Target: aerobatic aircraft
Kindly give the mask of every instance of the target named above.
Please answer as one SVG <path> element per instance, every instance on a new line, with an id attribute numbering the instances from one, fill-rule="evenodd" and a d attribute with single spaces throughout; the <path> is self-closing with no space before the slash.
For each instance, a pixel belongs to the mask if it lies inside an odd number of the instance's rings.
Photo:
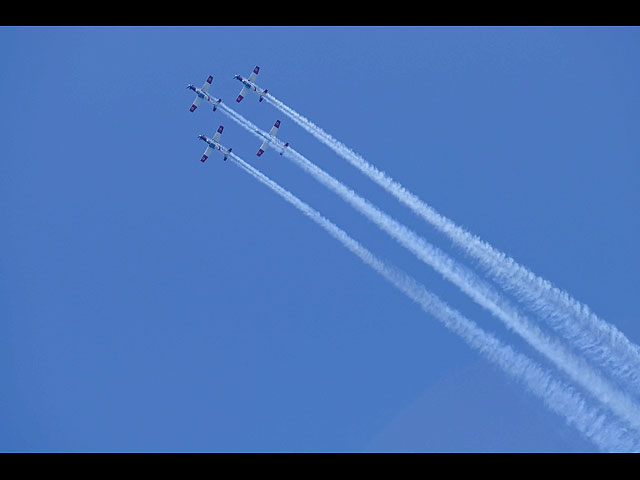
<path id="1" fill-rule="evenodd" d="M 255 91 L 259 96 L 259 101 L 262 102 L 263 96 L 268 93 L 267 89 L 262 89 L 254 83 L 260 70 L 260 66 L 256 66 L 248 78 L 246 79 L 240 75 L 235 75 L 234 78 L 240 81 L 244 85 L 239 95 L 237 97 L 235 101 L 239 103 L 246 95 L 248 91 Z"/>
<path id="2" fill-rule="evenodd" d="M 190 108 L 190 112 L 193 112 L 200 104 L 203 99 L 213 104 L 213 109 L 214 113 L 217 109 L 217 104 L 221 103 L 221 99 L 214 100 L 208 93 L 210 87 L 212 83 L 213 78 L 210 74 L 201 89 L 192 84 L 188 84 L 187 88 L 195 92 L 196 93 L 196 97 Z"/>
<path id="3" fill-rule="evenodd" d="M 276 120 L 273 126 L 269 132 L 269 135 L 275 138 L 277 134 L 280 124 L 280 120 Z M 266 139 L 265 139 L 257 152 L 257 156 L 260 157 L 264 152 L 267 148 L 270 142 Z M 290 143 L 286 142 L 284 148 L 288 147 Z M 283 155 L 284 149 L 280 150 L 280 155 Z"/>
<path id="4" fill-rule="evenodd" d="M 201 158 L 201 162 L 205 162 L 210 155 L 212 151 L 217 150 L 223 153 L 224 157 L 223 160 L 227 161 L 228 155 L 232 152 L 232 148 L 228 148 L 228 149 L 220 144 L 219 141 L 224 128 L 221 124 L 217 131 L 211 139 L 202 134 L 197 137 L 206 142 L 208 146 L 207 147 L 202 157 Z"/>

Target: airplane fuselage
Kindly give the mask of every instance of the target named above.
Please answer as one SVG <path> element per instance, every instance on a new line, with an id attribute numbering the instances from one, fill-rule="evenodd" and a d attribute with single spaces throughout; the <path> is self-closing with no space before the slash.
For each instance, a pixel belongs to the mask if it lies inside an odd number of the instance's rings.
<path id="1" fill-rule="evenodd" d="M 196 87 L 193 85 L 189 85 L 188 88 L 194 91 L 197 96 L 207 101 L 211 101 L 211 97 L 206 93 L 201 90 L 200 88 Z"/>
<path id="2" fill-rule="evenodd" d="M 202 99 L 212 104 L 213 104 L 213 109 L 214 113 L 217 109 L 217 105 L 221 103 L 221 99 L 215 99 L 201 89 L 192 84 L 190 84 L 186 87 L 191 90 L 196 94 L 198 98 Z M 197 104 L 196 106 L 192 106 L 192 112 L 196 108 Z"/>
<path id="3" fill-rule="evenodd" d="M 202 134 L 198 137 L 206 143 L 212 148 L 217 150 L 225 154 L 228 154 L 232 151 L 229 149 L 227 149 L 220 144 Z"/>
<path id="4" fill-rule="evenodd" d="M 245 87 L 256 92 L 261 95 L 266 93 L 266 91 L 258 87 L 253 83 L 243 77 L 239 75 L 236 75 L 236 79 L 242 83 Z"/>

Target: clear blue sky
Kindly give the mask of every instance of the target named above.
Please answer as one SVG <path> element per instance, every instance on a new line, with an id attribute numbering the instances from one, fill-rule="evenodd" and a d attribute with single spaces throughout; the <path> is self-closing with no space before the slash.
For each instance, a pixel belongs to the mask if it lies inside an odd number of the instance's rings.
<path id="1" fill-rule="evenodd" d="M 469 348 L 283 200 L 217 154 L 201 165 L 204 144 L 196 138 L 225 124 L 223 143 L 341 226 L 373 252 L 411 273 L 449 304 L 527 354 L 534 354 L 497 321 L 293 164 L 271 151 L 257 159 L 258 140 L 206 105 L 189 113 L 193 95 L 184 88 L 214 75 L 212 92 L 265 130 L 281 118 L 279 138 L 441 248 L 469 263 L 447 240 L 270 105 L 250 95 L 239 105 L 232 103 L 240 88 L 234 77 L 261 65 L 259 84 L 356 151 L 447 216 L 570 293 L 640 344 L 640 324 L 637 310 L 640 218 L 640 28 L 0 28 L 0 56 L 4 67 L 0 82 L 0 168 L 0 358 L 0 451 L 593 451 L 595 447 L 516 383 Z"/>

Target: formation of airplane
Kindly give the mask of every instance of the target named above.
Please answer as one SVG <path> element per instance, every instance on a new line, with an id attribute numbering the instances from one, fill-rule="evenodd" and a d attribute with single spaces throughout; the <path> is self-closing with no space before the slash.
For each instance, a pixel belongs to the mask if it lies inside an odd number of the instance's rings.
<path id="1" fill-rule="evenodd" d="M 197 95 L 190 108 L 190 112 L 194 112 L 204 99 L 213 105 L 214 112 L 221 103 L 221 99 L 216 99 L 208 94 L 213 81 L 213 76 L 209 75 L 203 86 L 199 88 L 192 84 L 188 84 L 187 89 L 191 90 Z M 215 134 L 210 138 L 202 134 L 197 137 L 207 143 L 207 147 L 200 161 L 204 163 L 214 150 L 218 150 L 224 155 L 223 160 L 227 160 L 232 151 L 232 148 L 227 148 L 220 143 L 221 134 L 225 128 L 221 124 Z M 260 67 L 256 65 L 248 79 L 236 74 L 234 78 L 240 81 L 243 85 L 242 89 L 235 101 L 239 103 L 249 91 L 255 91 L 259 96 L 259 101 L 262 102 L 263 96 L 267 94 L 268 90 L 259 88 L 255 83 Z M 265 138 L 258 150 L 257 157 L 261 157 L 271 143 L 268 138 Z M 276 120 L 273 126 L 269 132 L 269 136 L 275 138 L 278 132 L 280 125 L 280 120 Z M 281 156 L 289 145 L 288 141 L 282 146 L 281 142 L 274 142 L 276 150 Z"/>
<path id="2" fill-rule="evenodd" d="M 203 99 L 209 102 L 213 103 L 213 109 L 214 113 L 217 109 L 217 104 L 221 103 L 221 98 L 216 101 L 208 94 L 213 78 L 210 74 L 201 89 L 192 84 L 188 84 L 187 88 L 195 92 L 196 93 L 196 97 L 191 106 L 190 111 L 192 112 L 199 106 Z"/>
<path id="3" fill-rule="evenodd" d="M 207 147 L 202 157 L 201 158 L 201 162 L 205 162 L 214 150 L 217 150 L 223 153 L 224 157 L 223 160 L 227 161 L 228 155 L 232 152 L 232 148 L 228 148 L 228 149 L 220 144 L 219 141 L 224 128 L 221 124 L 218 129 L 212 138 L 209 138 L 202 134 L 197 137 L 207 143 Z"/>
<path id="4" fill-rule="evenodd" d="M 255 67 L 249 77 L 246 79 L 240 75 L 235 75 L 234 78 L 241 82 L 243 85 L 242 89 L 236 99 L 238 103 L 246 96 L 247 92 L 251 91 L 255 91 L 259 96 L 259 102 L 263 102 L 263 95 L 267 95 L 268 91 L 267 89 L 262 89 L 254 83 L 260 70 L 260 66 L 255 66 Z"/>

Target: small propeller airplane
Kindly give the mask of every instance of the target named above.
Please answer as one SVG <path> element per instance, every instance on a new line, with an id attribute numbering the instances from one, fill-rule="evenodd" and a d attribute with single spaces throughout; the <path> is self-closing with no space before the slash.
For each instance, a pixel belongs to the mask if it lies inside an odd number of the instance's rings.
<path id="1" fill-rule="evenodd" d="M 221 99 L 214 100 L 208 93 L 213 80 L 213 78 L 210 74 L 201 89 L 192 84 L 188 84 L 187 88 L 195 92 L 196 93 L 196 97 L 192 104 L 190 108 L 190 112 L 192 112 L 199 106 L 203 99 L 213 104 L 213 109 L 214 113 L 217 109 L 217 104 L 221 103 Z"/>
<path id="2" fill-rule="evenodd" d="M 244 85 L 239 95 L 237 97 L 235 101 L 239 103 L 246 95 L 248 91 L 255 91 L 259 96 L 259 101 L 262 102 L 263 100 L 263 95 L 267 95 L 268 91 L 267 89 L 262 89 L 254 83 L 260 70 L 260 66 L 256 66 L 253 70 L 248 79 L 246 79 L 240 75 L 235 75 L 234 78 L 240 81 Z"/>
<path id="3" fill-rule="evenodd" d="M 269 135 L 275 138 L 277 134 L 280 124 L 280 120 L 276 120 L 273 126 L 269 132 Z M 257 152 L 257 156 L 260 157 L 264 152 L 267 148 L 270 142 L 266 139 L 265 139 Z M 287 148 L 289 145 L 288 141 L 284 146 L 284 147 L 280 152 L 281 157 L 284 152 L 284 148 Z"/>
<path id="4" fill-rule="evenodd" d="M 211 139 L 202 134 L 197 137 L 207 143 L 207 147 L 203 155 L 200 160 L 204 163 L 214 150 L 219 150 L 224 156 L 223 160 L 227 161 L 228 155 L 232 153 L 232 148 L 228 148 L 228 149 L 220 144 L 219 141 L 224 128 L 223 125 L 220 125 L 217 131 Z"/>

